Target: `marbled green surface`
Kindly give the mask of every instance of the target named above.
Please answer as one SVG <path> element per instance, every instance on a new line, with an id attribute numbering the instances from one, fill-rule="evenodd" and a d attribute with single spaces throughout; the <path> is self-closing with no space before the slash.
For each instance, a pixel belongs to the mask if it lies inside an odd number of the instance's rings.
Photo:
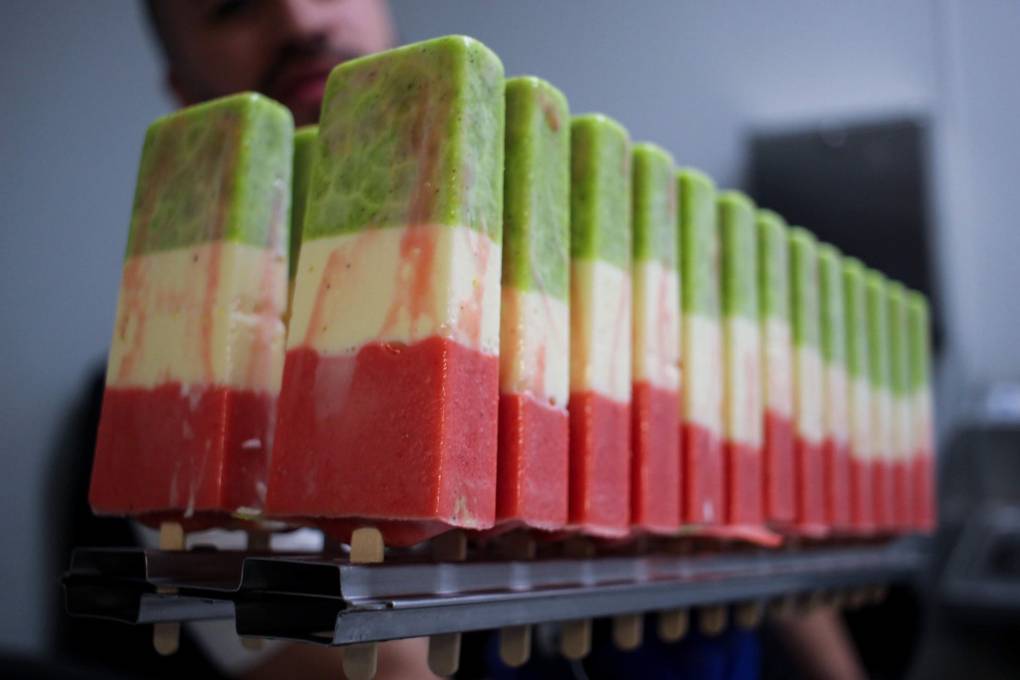
<path id="1" fill-rule="evenodd" d="M 719 236 L 716 226 L 717 214 L 715 185 L 708 176 L 695 169 L 685 168 L 677 172 L 679 211 L 681 295 L 683 312 L 718 318 L 720 311 L 720 251 Z"/>
<path id="2" fill-rule="evenodd" d="M 908 322 L 906 304 L 906 291 L 903 285 L 896 281 L 890 281 L 887 288 L 887 307 L 889 315 L 890 363 L 890 382 L 893 393 L 899 396 L 905 396 L 909 393 L 910 381 Z"/>
<path id="3" fill-rule="evenodd" d="M 869 375 L 870 367 L 867 310 L 867 296 L 865 280 L 865 268 L 857 258 L 845 257 L 842 266 L 847 350 L 847 370 L 852 377 L 865 377 Z"/>
<path id="4" fill-rule="evenodd" d="M 821 329 L 821 343 L 823 359 L 827 362 L 841 366 L 845 366 L 847 362 L 847 337 L 845 303 L 843 283 L 843 259 L 838 249 L 829 244 L 821 244 L 818 250 L 818 268 Z"/>
<path id="5" fill-rule="evenodd" d="M 800 227 L 790 227 L 789 232 L 789 255 L 791 294 L 791 316 L 794 345 L 799 346 L 807 346 L 820 347 L 820 321 L 817 241 L 811 233 Z"/>
<path id="6" fill-rule="evenodd" d="M 503 216 L 504 91 L 503 66 L 496 55 L 475 39 L 449 35 L 342 63 L 331 73 L 326 90 L 305 221 L 304 240 L 369 229 L 420 224 L 463 226 L 484 232 L 499 241 Z"/>
<path id="7" fill-rule="evenodd" d="M 723 314 L 729 316 L 742 316 L 756 321 L 758 316 L 757 236 L 755 221 L 755 206 L 748 197 L 738 191 L 724 191 L 717 198 L 718 222 L 722 260 L 720 281 Z"/>
<path id="8" fill-rule="evenodd" d="M 788 238 L 787 227 L 782 217 L 770 210 L 759 210 L 757 214 L 759 296 L 759 310 L 762 318 L 772 318 L 789 321 L 790 313 Z"/>
<path id="9" fill-rule="evenodd" d="M 310 125 L 299 128 L 294 134 L 294 148 L 293 167 L 289 261 L 289 276 L 293 279 L 296 274 L 297 262 L 300 246 L 307 198 L 313 159 L 318 133 L 318 126 Z"/>
<path id="10" fill-rule="evenodd" d="M 617 122 L 602 114 L 587 114 L 574 117 L 571 124 L 571 255 L 572 259 L 603 260 L 626 270 L 631 268 L 631 191 L 630 144 L 627 131 Z"/>
<path id="11" fill-rule="evenodd" d="M 567 299 L 569 288 L 570 195 L 570 116 L 567 100 L 561 92 L 549 83 L 536 77 L 526 76 L 506 80 L 506 127 L 502 285 L 524 290 L 535 290 L 563 299 Z"/>
<path id="12" fill-rule="evenodd" d="M 126 257 L 220 240 L 240 242 L 277 249 L 281 254 L 287 250 L 293 144 L 293 121 L 290 112 L 278 103 L 255 93 L 242 93 L 189 107 L 156 120 L 147 130 L 137 181 Z"/>
<path id="13" fill-rule="evenodd" d="M 890 348 L 887 282 L 882 274 L 874 270 L 868 270 L 865 274 L 867 302 L 869 352 L 869 378 L 873 386 L 891 388 L 890 366 Z"/>
<path id="14" fill-rule="evenodd" d="M 678 257 L 677 210 L 677 188 L 674 179 L 674 166 L 672 156 L 662 148 L 650 143 L 634 144 L 632 164 L 633 200 L 633 261 L 658 260 L 671 269 L 676 269 Z"/>
<path id="15" fill-rule="evenodd" d="M 916 291 L 908 291 L 907 296 L 907 308 L 909 335 L 910 369 L 910 384 L 912 390 L 919 390 L 928 386 L 931 356 L 931 344 L 929 310 L 929 305 L 924 295 Z"/>

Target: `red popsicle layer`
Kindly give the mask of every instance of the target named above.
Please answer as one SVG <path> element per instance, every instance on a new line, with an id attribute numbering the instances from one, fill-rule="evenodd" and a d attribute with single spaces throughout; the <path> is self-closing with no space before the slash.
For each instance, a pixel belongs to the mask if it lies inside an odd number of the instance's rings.
<path id="1" fill-rule="evenodd" d="M 823 461 L 826 515 L 827 521 L 834 530 L 841 531 L 851 528 L 851 482 L 849 452 L 848 444 L 828 436 L 823 442 L 821 447 Z"/>
<path id="2" fill-rule="evenodd" d="M 485 528 L 491 521 L 491 508 L 495 505 L 497 394 L 488 387 L 496 384 L 500 360 L 442 337 L 432 337 L 412 344 L 368 343 L 352 355 L 327 356 L 303 346 L 288 350 L 280 402 L 276 458 L 273 462 L 266 505 L 268 514 L 314 520 L 337 537 L 346 540 L 350 531 L 365 523 L 380 527 L 388 545 L 409 545 L 439 534 L 452 526 Z"/>
<path id="3" fill-rule="evenodd" d="M 787 524 L 795 519 L 794 473 L 793 424 L 790 418 L 767 409 L 765 413 L 763 458 L 765 491 L 764 496 L 765 517 L 770 523 Z"/>
<path id="4" fill-rule="evenodd" d="M 155 388 L 109 388 L 105 392 L 97 441 L 97 451 L 89 500 L 96 512 L 134 515 L 153 526 L 171 515 L 191 531 L 213 524 L 221 525 L 228 508 L 257 510 L 261 505 L 260 489 L 267 465 L 275 398 L 267 393 L 223 387 L 183 387 L 178 383 L 167 383 Z"/>
<path id="5" fill-rule="evenodd" d="M 681 472 L 682 488 L 681 500 L 683 511 L 683 522 L 693 524 L 714 524 L 722 522 L 724 505 L 724 470 L 721 439 L 713 431 L 688 420 L 681 425 L 681 446 L 683 463 Z"/>
<path id="6" fill-rule="evenodd" d="M 627 534 L 630 512 L 629 486 L 630 466 L 629 450 L 631 423 L 630 406 L 616 401 L 595 391 L 570 394 L 570 499 L 569 522 L 587 533 L 607 537 L 619 537 Z"/>
<path id="7" fill-rule="evenodd" d="M 680 486 L 679 429 L 678 425 L 679 401 L 677 392 L 655 387 L 646 381 L 634 384 L 632 395 L 631 464 L 631 522 L 637 529 L 656 533 L 674 533 L 679 523 Z"/>
<path id="8" fill-rule="evenodd" d="M 498 486 L 496 517 L 502 531 L 521 525 L 550 530 L 559 529 L 566 523 L 568 512 L 568 461 L 566 456 L 549 454 L 566 450 L 568 444 L 569 420 L 566 410 L 551 407 L 525 394 L 501 394 L 499 400 L 498 457 Z"/>

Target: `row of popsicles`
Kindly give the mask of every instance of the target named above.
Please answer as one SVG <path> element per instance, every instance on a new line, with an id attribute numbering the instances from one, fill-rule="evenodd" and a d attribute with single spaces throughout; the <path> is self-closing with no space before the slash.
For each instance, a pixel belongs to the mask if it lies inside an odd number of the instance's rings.
<path id="1" fill-rule="evenodd" d="M 926 301 L 732 191 L 719 191 L 697 170 L 676 170 L 670 154 L 651 144 L 631 144 L 625 129 L 605 115 L 571 116 L 563 94 L 538 77 L 505 78 L 499 58 L 477 41 L 455 35 L 343 63 L 329 77 L 319 127 L 297 130 L 282 105 L 249 93 L 200 104 L 157 120 L 148 131 L 141 159 L 89 499 L 96 512 L 132 515 L 147 522 L 180 521 L 189 529 L 271 520 L 316 525 L 343 539 L 360 526 L 378 526 L 389 545 L 409 545 L 455 527 L 496 532 L 518 527 L 617 538 L 636 533 L 690 532 L 764 540 L 774 532 L 806 535 L 887 533 L 929 529 L 933 522 L 931 401 Z"/>

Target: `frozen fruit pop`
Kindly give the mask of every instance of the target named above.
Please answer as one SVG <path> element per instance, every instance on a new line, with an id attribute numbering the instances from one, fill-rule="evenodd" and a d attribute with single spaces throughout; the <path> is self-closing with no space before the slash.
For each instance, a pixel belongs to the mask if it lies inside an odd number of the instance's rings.
<path id="1" fill-rule="evenodd" d="M 933 407 L 929 369 L 931 353 L 928 303 L 921 293 L 910 291 L 907 295 L 908 329 L 909 333 L 910 394 L 913 423 L 912 443 L 915 449 L 913 456 L 913 469 L 915 496 L 915 508 L 914 527 L 920 530 L 931 531 L 936 523 L 934 460 L 935 453 Z"/>
<path id="2" fill-rule="evenodd" d="M 725 520 L 729 525 L 752 527 L 763 523 L 763 492 L 762 446 L 763 420 L 760 341 L 758 311 L 757 240 L 754 204 L 743 195 L 734 191 L 725 191 L 718 197 L 718 220 L 721 254 L 721 290 L 723 337 L 723 446 L 726 507 Z"/>
<path id="3" fill-rule="evenodd" d="M 502 294 L 500 338 L 500 371 L 497 521 L 502 525 L 522 525 L 549 530 L 561 528 L 567 522 L 568 498 L 568 442 L 569 422 L 566 408 L 569 391 L 569 271 L 570 119 L 566 98 L 550 84 L 535 77 L 517 77 L 506 81 L 506 126 L 504 196 Z"/>
<path id="4" fill-rule="evenodd" d="M 908 323 L 906 301 L 906 290 L 901 283 L 893 281 L 888 284 L 888 299 L 890 350 L 890 380 L 892 399 L 892 463 L 895 528 L 904 531 L 911 529 L 913 524 L 914 492 L 911 458 L 913 452 L 910 393 L 909 388 L 910 381 Z"/>
<path id="5" fill-rule="evenodd" d="M 823 243 L 818 250 L 818 269 L 820 293 L 821 338 L 824 397 L 822 453 L 823 460 L 826 519 L 830 527 L 841 532 L 850 528 L 851 521 L 849 441 L 849 392 L 847 366 L 847 335 L 844 297 L 842 256 L 835 247 Z"/>
<path id="6" fill-rule="evenodd" d="M 453 35 L 342 63 L 331 73 L 326 89 L 305 214 L 266 511 L 301 521 L 314 520 L 341 539 L 361 524 L 379 527 L 388 545 L 408 545 L 454 527 L 489 528 L 495 517 L 499 320 L 504 131 L 504 80 L 500 59 L 476 40 Z"/>
<path id="7" fill-rule="evenodd" d="M 810 534 L 822 533 L 825 529 L 824 494 L 824 481 L 821 451 L 823 419 L 823 381 L 820 348 L 820 323 L 817 240 L 803 228 L 795 227 L 790 229 L 790 265 L 792 325 L 793 329 L 795 453 L 796 483 L 796 522 L 801 531 Z"/>
<path id="8" fill-rule="evenodd" d="M 763 446 L 764 502 L 765 519 L 770 523 L 785 525 L 795 520 L 794 485 L 792 349 L 789 282 L 788 231 L 783 219 L 774 212 L 762 210 L 758 214 L 758 263 L 764 400 Z"/>
<path id="9" fill-rule="evenodd" d="M 591 535 L 618 536 L 626 534 L 629 526 L 631 358 L 631 189 L 630 146 L 626 130 L 610 118 L 597 114 L 574 117 L 571 127 L 571 241 L 570 422 L 570 524 Z"/>
<path id="10" fill-rule="evenodd" d="M 868 329 L 867 298 L 864 267 L 859 260 L 847 257 L 842 266 L 847 349 L 849 438 L 851 522 L 855 533 L 870 533 L 874 528 L 873 475 L 871 429 L 871 416 L 870 353 Z"/>
<path id="11" fill-rule="evenodd" d="M 679 381 L 680 317 L 677 233 L 677 199 L 672 156 L 654 144 L 635 144 L 632 160 L 633 219 L 633 331 L 631 451 L 631 522 L 636 530 L 657 533 L 673 533 L 679 528 Z"/>
<path id="12" fill-rule="evenodd" d="M 257 94 L 241 94 L 197 105 L 159 119 L 148 130 L 142 154 L 110 356 L 89 499 L 96 513 L 137 515 L 149 522 L 184 519 L 186 527 L 197 528 L 223 522 L 231 515 L 257 515 L 263 504 L 275 406 L 283 360 L 284 327 L 281 318 L 286 302 L 288 222 L 290 194 L 293 122 L 287 109 Z"/>
<path id="13" fill-rule="evenodd" d="M 869 372 L 872 395 L 871 402 L 871 437 L 873 488 L 876 528 L 886 532 L 893 527 L 894 513 L 894 494 L 892 474 L 892 401 L 889 360 L 890 348 L 888 325 L 888 306 L 887 285 L 885 277 L 877 271 L 869 270 L 866 274 L 869 345 Z"/>
<path id="14" fill-rule="evenodd" d="M 722 446 L 722 333 L 720 323 L 719 240 L 716 224 L 716 189 L 711 179 L 696 170 L 684 169 L 678 172 L 679 217 L 681 264 L 681 372 L 684 377 L 681 418 L 682 485 L 681 496 L 683 522 L 699 525 L 716 525 L 724 520 L 724 492 Z"/>
<path id="15" fill-rule="evenodd" d="M 293 298 L 294 282 L 296 275 L 308 189 L 318 132 L 318 125 L 308 125 L 295 130 L 292 179 L 291 222 L 289 250 L 289 278 L 288 311 Z"/>

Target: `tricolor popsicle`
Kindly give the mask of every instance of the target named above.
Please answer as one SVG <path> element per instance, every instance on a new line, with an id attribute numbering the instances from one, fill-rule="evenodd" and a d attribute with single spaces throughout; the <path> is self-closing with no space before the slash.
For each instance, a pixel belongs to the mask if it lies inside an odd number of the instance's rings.
<path id="1" fill-rule="evenodd" d="M 633 326 L 631 466 L 631 523 L 637 530 L 661 533 L 675 533 L 680 521 L 679 384 L 680 318 L 677 231 L 677 200 L 672 157 L 658 146 L 638 143 L 633 150 Z"/>
<path id="2" fill-rule="evenodd" d="M 846 326 L 849 410 L 850 501 L 852 526 L 855 533 L 867 534 L 874 530 L 873 459 L 871 424 L 871 409 L 872 391 L 870 381 L 870 356 L 865 269 L 861 262 L 854 258 L 845 258 L 842 267 Z"/>
<path id="3" fill-rule="evenodd" d="M 851 480 L 849 454 L 849 406 L 850 392 L 847 369 L 847 336 L 846 313 L 844 308 L 843 261 L 839 251 L 829 244 L 819 245 L 818 256 L 824 397 L 822 453 L 825 479 L 824 486 L 827 524 L 834 530 L 842 532 L 851 527 L 851 503 L 850 498 Z"/>
<path id="4" fill-rule="evenodd" d="M 778 525 L 789 525 L 795 518 L 793 423 L 792 333 L 790 319 L 789 261 L 788 230 L 782 218 L 773 211 L 758 211 L 758 263 L 764 400 L 763 447 L 764 491 L 764 509 L 767 522 Z"/>
<path id="5" fill-rule="evenodd" d="M 921 293 L 910 291 L 907 295 L 910 355 L 910 384 L 913 424 L 913 468 L 915 495 L 915 528 L 924 531 L 934 530 L 936 523 L 935 449 L 932 394 L 930 376 L 931 346 L 928 303 Z"/>
<path id="6" fill-rule="evenodd" d="M 561 528 L 568 519 L 568 417 L 566 409 L 569 392 L 569 279 L 570 121 L 567 100 L 550 84 L 535 77 L 518 77 L 506 82 L 506 148 L 501 326 L 497 522 L 504 526 L 521 525 L 549 530 Z"/>
<path id="7" fill-rule="evenodd" d="M 489 528 L 495 519 L 499 322 L 504 132 L 503 66 L 494 54 L 474 39 L 451 35 L 343 63 L 330 76 L 326 89 L 298 264 L 267 510 L 277 516 L 316 521 L 341 539 L 362 524 L 379 527 L 388 545 L 409 545 L 453 527 Z"/>
<path id="8" fill-rule="evenodd" d="M 629 526 L 631 358 L 631 179 L 629 138 L 624 128 L 606 116 L 594 114 L 574 117 L 571 127 L 571 196 L 570 395 L 568 408 L 570 420 L 570 524 L 589 534 L 600 536 L 623 536 Z"/>
<path id="9" fill-rule="evenodd" d="M 793 353 L 796 491 L 796 523 L 800 531 L 812 535 L 825 532 L 825 507 L 823 467 L 821 453 L 823 430 L 823 382 L 820 346 L 820 322 L 817 245 L 815 237 L 803 228 L 793 227 L 790 231 L 790 254 L 791 304 L 793 335 Z"/>
<path id="10" fill-rule="evenodd" d="M 295 130 L 292 175 L 291 223 L 289 247 L 288 317 L 292 302 L 305 213 L 312 166 L 315 156 L 315 147 L 318 135 L 318 125 L 308 125 Z"/>
<path id="11" fill-rule="evenodd" d="M 682 522 L 698 525 L 716 525 L 724 520 L 724 488 L 722 447 L 723 427 L 722 385 L 722 333 L 720 324 L 719 237 L 716 225 L 716 189 L 710 178 L 694 169 L 684 169 L 678 172 L 679 217 L 681 264 L 681 373 L 684 377 L 681 418 L 682 486 L 681 494 Z"/>
<path id="12" fill-rule="evenodd" d="M 888 286 L 889 335 L 890 339 L 890 381 L 892 400 L 892 465 L 894 508 L 893 523 L 897 530 L 906 531 L 912 528 L 915 503 L 912 464 L 911 458 L 914 451 L 911 408 L 908 324 L 906 300 L 906 290 L 901 283 L 893 281 Z"/>
<path id="13" fill-rule="evenodd" d="M 894 518 L 894 496 L 892 466 L 892 396 L 891 391 L 889 322 L 887 285 L 885 277 L 877 271 L 868 270 L 865 276 L 867 296 L 869 347 L 869 375 L 871 387 L 871 437 L 873 489 L 876 527 L 879 531 L 887 532 L 893 528 Z"/>
<path id="14" fill-rule="evenodd" d="M 754 204 L 745 196 L 735 191 L 725 191 L 718 197 L 718 223 L 721 253 L 721 286 L 723 341 L 723 440 L 724 474 L 726 481 L 726 523 L 732 527 L 755 527 L 763 523 L 763 479 L 762 452 L 763 418 L 760 339 L 758 310 L 757 241 Z"/>
<path id="15" fill-rule="evenodd" d="M 148 130 L 142 156 L 122 280 L 89 499 L 96 513 L 141 515 L 145 521 L 184 520 L 187 529 L 225 522 L 229 515 L 252 516 L 261 513 L 283 357 L 284 327 L 281 319 L 287 296 L 287 253 L 293 130 L 292 118 L 285 108 L 257 94 L 240 94 L 191 107 L 157 120 Z"/>

